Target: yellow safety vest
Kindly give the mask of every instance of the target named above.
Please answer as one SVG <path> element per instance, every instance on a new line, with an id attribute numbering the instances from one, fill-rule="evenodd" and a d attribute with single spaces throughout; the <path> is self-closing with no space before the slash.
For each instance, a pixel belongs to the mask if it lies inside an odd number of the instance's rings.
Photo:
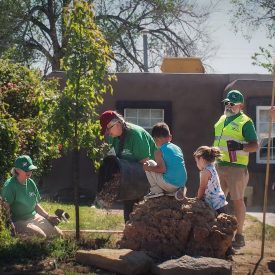
<path id="1" fill-rule="evenodd" d="M 244 124 L 250 120 L 251 120 L 249 117 L 242 113 L 242 114 L 232 121 L 226 126 L 224 126 L 225 121 L 226 117 L 224 114 L 215 125 L 215 137 L 214 146 L 215 146 L 219 147 L 222 153 L 221 161 L 230 162 L 228 150 L 227 145 L 227 141 L 229 140 L 233 140 L 240 143 L 245 144 L 247 143 L 244 139 L 242 132 Z M 235 163 L 234 161 L 235 164 L 248 165 L 249 157 L 249 153 L 242 150 L 237 150 L 236 153 L 237 159 Z"/>

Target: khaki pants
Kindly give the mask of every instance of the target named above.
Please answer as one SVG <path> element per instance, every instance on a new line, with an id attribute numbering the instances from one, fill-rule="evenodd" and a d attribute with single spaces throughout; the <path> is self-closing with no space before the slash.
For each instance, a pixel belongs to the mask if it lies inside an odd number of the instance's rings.
<path id="1" fill-rule="evenodd" d="M 166 182 L 163 178 L 163 174 L 154 172 L 145 171 L 146 173 L 147 178 L 151 187 L 150 188 L 150 192 L 155 194 L 160 193 L 161 193 L 164 191 L 171 193 L 176 192 L 179 188 L 174 185 L 171 184 Z M 156 166 L 157 164 L 155 161 L 151 160 L 151 164 L 152 166 Z"/>
<path id="2" fill-rule="evenodd" d="M 37 213 L 33 218 L 26 220 L 25 220 L 14 222 L 15 229 L 17 234 L 32 236 L 35 235 L 35 236 L 44 237 L 63 236 L 63 234 L 61 230 L 57 227 L 53 226 L 49 221 Z"/>

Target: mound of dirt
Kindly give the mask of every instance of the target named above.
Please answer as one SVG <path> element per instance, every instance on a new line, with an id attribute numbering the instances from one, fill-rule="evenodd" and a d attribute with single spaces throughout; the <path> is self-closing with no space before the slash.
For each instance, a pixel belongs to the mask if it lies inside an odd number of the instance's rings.
<path id="1" fill-rule="evenodd" d="M 126 248 L 145 251 L 152 257 L 162 260 L 169 259 L 173 257 L 179 257 L 186 254 L 192 256 L 204 256 L 220 258 L 225 258 L 225 253 L 232 243 L 233 234 L 237 227 L 237 221 L 234 216 L 223 214 L 216 216 L 216 212 L 206 203 L 195 198 L 188 198 L 183 202 L 178 202 L 174 197 L 165 196 L 143 201 L 136 205 L 134 211 L 131 213 L 129 222 L 125 226 L 123 237 L 118 244 L 120 248 Z"/>
<path id="2" fill-rule="evenodd" d="M 120 174 L 119 173 L 113 174 L 112 178 L 108 181 L 103 183 L 105 184 L 100 187 L 102 188 L 101 190 L 97 195 L 96 199 L 97 201 L 102 203 L 102 207 L 103 206 L 107 209 L 111 209 L 112 206 L 115 201 L 117 200 L 120 188 Z"/>

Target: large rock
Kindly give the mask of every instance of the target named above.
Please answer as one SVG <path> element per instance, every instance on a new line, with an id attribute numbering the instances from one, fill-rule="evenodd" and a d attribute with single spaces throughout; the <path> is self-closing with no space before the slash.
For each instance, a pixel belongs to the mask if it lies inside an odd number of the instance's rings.
<path id="1" fill-rule="evenodd" d="M 232 265 L 228 262 L 224 260 L 220 259 L 205 257 L 196 258 L 188 256 L 184 256 L 177 259 L 164 262 L 156 267 L 152 270 L 154 274 L 167 275 L 176 275 L 180 274 L 189 275 L 211 275 L 215 274 L 220 275 L 232 275 Z"/>
<path id="2" fill-rule="evenodd" d="M 144 253 L 140 251 L 133 251 L 129 249 L 99 249 L 97 250 L 93 250 L 87 251 L 81 250 L 77 251 L 76 256 L 76 261 L 82 264 L 93 266 L 121 274 L 125 274 L 129 275 L 134 274 L 147 274 L 151 268 L 152 262 L 151 258 Z"/>
<path id="3" fill-rule="evenodd" d="M 145 251 L 151 256 L 160 260 L 171 259 L 171 257 L 176 258 L 186 254 L 193 256 L 203 256 L 219 258 L 225 258 L 225 253 L 232 243 L 233 234 L 237 227 L 237 222 L 235 217 L 225 214 L 221 214 L 217 216 L 215 211 L 206 203 L 195 198 L 187 198 L 184 203 L 176 201 L 174 197 L 163 196 L 139 203 L 135 208 L 133 213 L 130 216 L 130 221 L 126 224 L 122 240 L 119 243 L 119 247 L 128 249 Z"/>

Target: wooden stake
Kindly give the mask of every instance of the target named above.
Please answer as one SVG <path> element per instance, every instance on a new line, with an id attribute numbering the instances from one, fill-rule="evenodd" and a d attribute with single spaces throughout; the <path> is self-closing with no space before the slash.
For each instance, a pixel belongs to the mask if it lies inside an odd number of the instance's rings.
<path id="1" fill-rule="evenodd" d="M 262 259 L 264 254 L 265 234 L 266 217 L 267 203 L 268 186 L 269 180 L 270 157 L 270 145 L 271 141 L 272 125 L 272 120 L 270 115 L 269 124 L 268 140 L 267 155 L 266 170 L 264 192 L 263 214 L 263 218 L 262 235 L 261 258 Z M 274 61 L 273 70 L 273 84 L 272 93 L 271 106 L 274 106 L 275 83 L 275 63 Z"/>

